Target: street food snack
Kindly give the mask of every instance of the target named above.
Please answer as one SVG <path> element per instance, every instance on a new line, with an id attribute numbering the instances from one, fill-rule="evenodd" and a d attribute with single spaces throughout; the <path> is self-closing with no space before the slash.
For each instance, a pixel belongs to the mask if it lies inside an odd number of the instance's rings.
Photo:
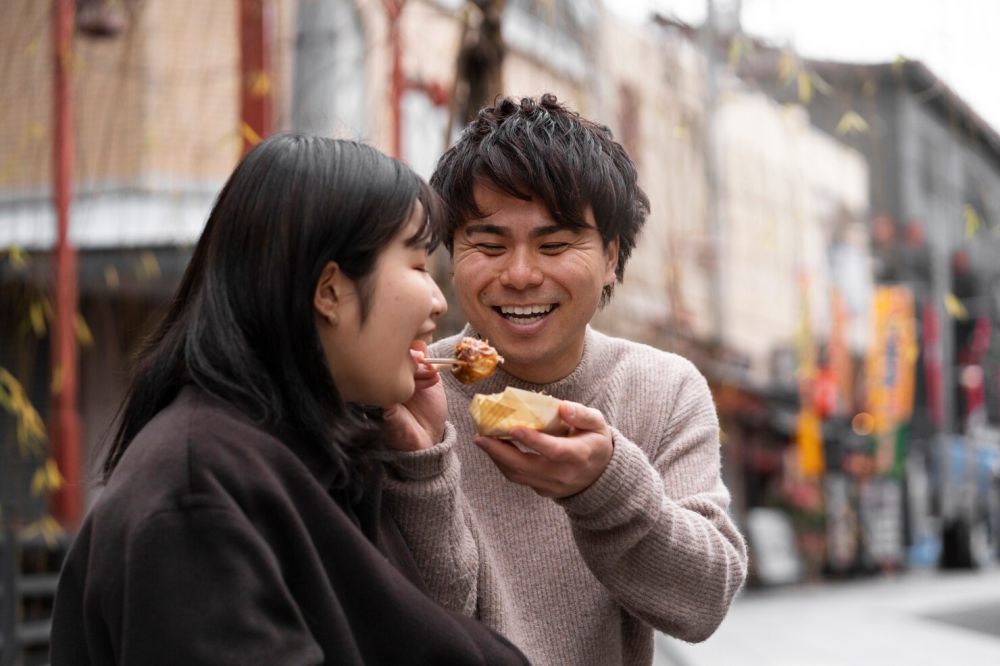
<path id="1" fill-rule="evenodd" d="M 452 368 L 452 373 L 461 383 L 470 384 L 492 375 L 498 364 L 503 362 L 503 358 L 487 341 L 465 336 L 456 346 L 455 357 L 458 362 Z"/>
<path id="2" fill-rule="evenodd" d="M 570 428 L 560 419 L 558 411 L 560 400 L 549 395 L 508 387 L 502 393 L 492 394 L 476 394 L 470 403 L 469 410 L 479 434 L 502 439 L 510 439 L 512 430 L 517 427 L 524 427 L 555 435 L 566 435 Z"/>

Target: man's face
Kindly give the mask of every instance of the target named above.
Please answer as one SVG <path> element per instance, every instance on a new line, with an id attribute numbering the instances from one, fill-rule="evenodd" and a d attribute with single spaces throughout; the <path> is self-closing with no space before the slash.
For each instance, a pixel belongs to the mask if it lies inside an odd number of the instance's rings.
<path id="1" fill-rule="evenodd" d="M 454 286 L 461 309 L 473 327 L 505 356 L 504 371 L 532 383 L 550 383 L 570 374 L 582 358 L 585 330 L 598 307 L 604 287 L 614 282 L 618 246 L 617 239 L 604 247 L 589 206 L 585 212 L 586 227 L 576 230 L 558 225 L 543 204 L 511 197 L 479 183 L 474 188 L 475 202 L 486 218 L 469 220 L 455 232 L 453 256 Z"/>

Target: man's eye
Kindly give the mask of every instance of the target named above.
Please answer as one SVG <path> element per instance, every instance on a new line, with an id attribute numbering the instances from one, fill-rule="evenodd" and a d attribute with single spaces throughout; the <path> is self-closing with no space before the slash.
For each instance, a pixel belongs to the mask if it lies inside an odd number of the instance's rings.
<path id="1" fill-rule="evenodd" d="M 479 243 L 475 245 L 476 249 L 484 253 L 492 255 L 502 253 L 505 249 L 503 245 L 490 243 Z"/>
<path id="2" fill-rule="evenodd" d="M 554 242 L 552 243 L 546 243 L 541 246 L 541 250 L 546 253 L 550 253 L 550 254 L 562 252 L 569 247 L 569 243 L 561 242 Z"/>

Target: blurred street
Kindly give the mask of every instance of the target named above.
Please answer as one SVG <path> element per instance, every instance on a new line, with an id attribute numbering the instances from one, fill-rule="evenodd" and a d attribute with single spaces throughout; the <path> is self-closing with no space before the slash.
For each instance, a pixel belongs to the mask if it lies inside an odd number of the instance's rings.
<path id="1" fill-rule="evenodd" d="M 702 644 L 688 645 L 658 634 L 655 666 L 879 666 L 902 663 L 911 666 L 939 666 L 944 663 L 972 666 L 1000 664 L 1000 567 L 976 572 L 918 571 L 893 577 L 808 585 L 793 588 L 745 591 L 715 635 Z"/>

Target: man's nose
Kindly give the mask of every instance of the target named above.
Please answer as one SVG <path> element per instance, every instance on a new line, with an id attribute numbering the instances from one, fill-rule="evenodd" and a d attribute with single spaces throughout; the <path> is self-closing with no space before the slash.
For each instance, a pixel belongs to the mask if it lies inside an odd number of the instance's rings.
<path id="1" fill-rule="evenodd" d="M 526 251 L 516 251 L 510 254 L 509 260 L 500 273 L 500 282 L 502 286 L 520 290 L 541 285 L 543 278 L 542 272 L 531 253 Z"/>

